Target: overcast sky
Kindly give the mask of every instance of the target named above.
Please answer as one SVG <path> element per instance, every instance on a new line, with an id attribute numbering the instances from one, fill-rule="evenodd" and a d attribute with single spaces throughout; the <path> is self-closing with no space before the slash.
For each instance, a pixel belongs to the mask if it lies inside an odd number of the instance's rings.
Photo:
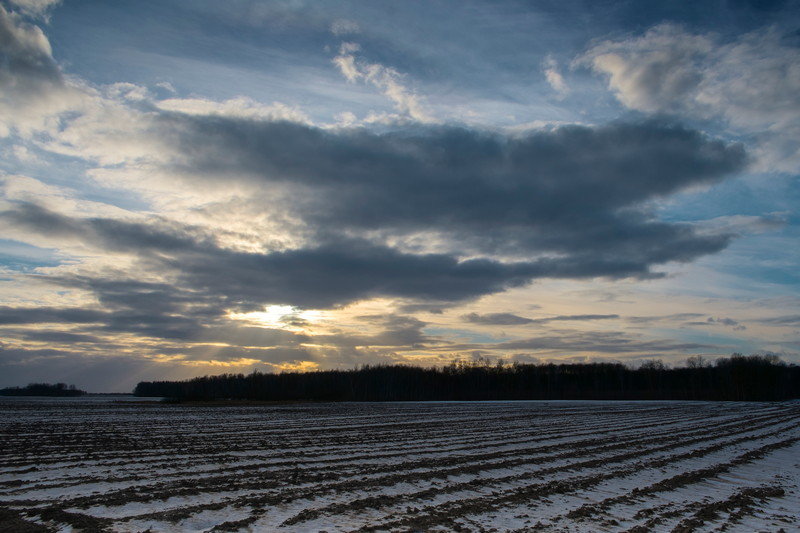
<path id="1" fill-rule="evenodd" d="M 443 364 L 458 358 L 529 362 L 661 359 L 676 366 L 692 355 L 769 352 L 800 363 L 800 4 L 792 1 L 615 2 L 579 1 L 184 1 L 1 0 L 0 19 L 0 386 L 63 380 L 91 391 L 128 391 L 140 380 L 184 378 L 214 373 L 348 368 L 367 363 Z"/>

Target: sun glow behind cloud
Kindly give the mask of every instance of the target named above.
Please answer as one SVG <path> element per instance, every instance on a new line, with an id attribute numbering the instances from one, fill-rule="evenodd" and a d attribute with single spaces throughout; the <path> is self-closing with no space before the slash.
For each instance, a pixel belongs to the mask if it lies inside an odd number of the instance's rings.
<path id="1" fill-rule="evenodd" d="M 243 313 L 231 313 L 228 315 L 230 319 L 248 322 L 266 328 L 276 328 L 285 329 L 291 331 L 301 331 L 318 326 L 327 320 L 327 316 L 326 311 L 310 309 L 301 309 L 293 306 L 285 305 L 269 305 L 264 308 L 264 311 L 259 311 Z"/>

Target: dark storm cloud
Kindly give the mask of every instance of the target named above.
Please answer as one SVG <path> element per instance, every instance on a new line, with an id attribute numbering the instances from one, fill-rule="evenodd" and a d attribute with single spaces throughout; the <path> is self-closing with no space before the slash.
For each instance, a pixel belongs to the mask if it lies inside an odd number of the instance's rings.
<path id="1" fill-rule="evenodd" d="M 189 340 L 199 335 L 202 329 L 202 322 L 196 317 L 164 313 L 159 309 L 149 309 L 143 306 L 110 312 L 96 310 L 63 308 L 65 309 L 43 307 L 37 308 L 23 308 L 3 307 L 0 311 L 0 325 L 73 324 L 97 324 L 90 330 L 96 333 L 133 333 L 144 336 L 178 340 Z M 69 342 L 66 336 L 63 342 Z"/>
<path id="2" fill-rule="evenodd" d="M 440 304 L 424 303 L 411 303 L 407 304 L 404 304 L 398 307 L 398 311 L 405 313 L 413 313 L 424 312 L 434 314 L 442 314 L 446 306 Z"/>
<path id="3" fill-rule="evenodd" d="M 125 272 L 107 272 L 101 277 L 95 277 L 82 275 L 36 276 L 36 278 L 58 286 L 81 289 L 92 292 L 104 309 L 119 311 L 134 309 L 144 309 L 154 314 L 167 314 L 177 312 L 183 312 L 190 307 L 194 316 L 205 318 L 215 318 L 224 314 L 226 306 L 224 299 L 193 291 L 164 282 L 151 282 L 128 278 Z"/>
<path id="4" fill-rule="evenodd" d="M 481 315 L 476 313 L 471 313 L 461 317 L 466 321 L 472 323 L 486 325 L 511 325 L 534 324 L 541 324 L 556 321 L 582 321 L 612 319 L 619 318 L 618 314 L 593 314 L 571 315 L 563 315 L 534 319 L 522 317 L 509 313 L 494 313 Z"/>
<path id="5" fill-rule="evenodd" d="M 26 227 L 41 234 L 52 237 L 71 238 L 92 242 L 96 246 L 111 251 L 148 250 L 152 252 L 190 250 L 212 240 L 197 229 L 186 225 L 177 225 L 158 218 L 149 223 L 104 218 L 78 219 L 60 214 L 32 203 L 23 203 L 10 210 L 0 212 L 0 218 L 14 225 Z"/>
<path id="6" fill-rule="evenodd" d="M 406 254 L 391 248 L 360 241 L 342 241 L 313 248 L 266 254 L 252 254 L 216 249 L 205 254 L 181 255 L 162 261 L 165 266 L 177 270 L 181 283 L 194 288 L 223 294 L 230 300 L 243 303 L 256 302 L 283 303 L 303 307 L 330 307 L 379 296 L 391 296 L 432 300 L 456 301 L 471 298 L 524 284 L 538 269 L 533 263 L 505 264 L 486 259 L 478 259 L 460 262 L 455 257 L 444 254 Z"/>
<path id="7" fill-rule="evenodd" d="M 146 309 L 138 309 L 128 313 L 114 313 L 104 327 L 105 331 L 113 333 L 133 333 L 140 336 L 151 337 L 181 341 L 188 341 L 197 337 L 202 329 L 201 323 L 193 317 L 159 314 L 155 314 Z"/>
<path id="8" fill-rule="evenodd" d="M 159 122 L 160 135 L 174 144 L 182 162 L 174 168 L 192 176 L 206 175 L 211 179 L 249 174 L 253 180 L 282 184 L 297 190 L 296 215 L 321 234 L 346 230 L 384 230 L 394 235 L 426 231 L 439 231 L 480 253 L 563 253 L 589 256 L 621 253 L 637 262 L 652 263 L 689 259 L 724 248 L 726 240 L 699 236 L 686 226 L 655 222 L 636 209 L 644 202 L 693 185 L 715 182 L 742 168 L 746 159 L 742 147 L 711 140 L 698 132 L 673 125 L 651 122 L 597 127 L 567 126 L 555 130 L 512 137 L 461 127 L 409 127 L 381 134 L 365 130 L 328 131 L 300 124 L 164 114 Z"/>
<path id="9" fill-rule="evenodd" d="M 48 307 L 30 308 L 22 308 L 6 306 L 0 307 L 0 325 L 15 325 L 30 324 L 53 323 L 97 323 L 102 322 L 108 318 L 109 314 L 105 312 L 80 308 L 52 308 Z"/>
<path id="10" fill-rule="evenodd" d="M 244 304 L 270 302 L 309 307 L 327 307 L 378 296 L 450 302 L 465 300 L 523 284 L 534 278 L 653 277 L 652 266 L 672 261 L 687 261 L 725 248 L 731 235 L 698 235 L 691 226 L 652 220 L 641 208 L 642 203 L 692 185 L 714 182 L 741 168 L 746 159 L 741 147 L 712 140 L 695 131 L 659 123 L 618 124 L 597 128 L 572 126 L 516 138 L 457 127 L 416 128 L 380 134 L 364 130 L 330 131 L 291 123 L 165 114 L 160 117 L 158 134 L 180 152 L 183 172 L 215 179 L 236 179 L 244 173 L 261 182 L 278 183 L 295 191 L 293 208 L 297 217 L 316 233 L 316 243 L 300 249 L 265 254 L 243 253 L 222 248 L 204 231 L 158 219 L 139 222 L 108 219 L 71 219 L 32 205 L 21 205 L 2 215 L 10 223 L 59 238 L 75 238 L 110 251 L 131 253 L 176 273 L 181 286 Z M 396 237 L 430 230 L 444 235 L 439 253 L 410 253 L 382 243 L 345 237 L 366 230 Z M 518 259 L 512 263 L 491 259 L 498 253 Z M 462 261 L 464 253 L 480 258 Z"/>
<path id="11" fill-rule="evenodd" d="M 165 311 L 178 303 L 209 302 L 218 313 L 225 307 L 252 307 L 265 303 L 283 303 L 303 307 L 332 307 L 363 299 L 384 296 L 433 301 L 457 302 L 523 285 L 532 279 L 542 277 L 565 278 L 651 276 L 649 259 L 658 262 L 683 259 L 723 248 L 729 237 L 695 236 L 687 227 L 680 230 L 686 233 L 684 249 L 652 258 L 642 257 L 639 250 L 625 256 L 577 251 L 571 256 L 508 263 L 482 258 L 461 261 L 456 255 L 406 253 L 384 245 L 356 239 L 333 239 L 313 247 L 270 253 L 248 253 L 222 248 L 190 228 L 183 229 L 159 220 L 145 223 L 103 219 L 78 220 L 58 215 L 26 203 L 0 214 L 7 222 L 41 233 L 73 238 L 102 249 L 137 255 L 145 266 L 168 271 L 178 279 L 177 285 L 95 279 L 82 281 L 96 292 L 103 304 L 142 307 L 165 306 Z M 651 252 L 662 249 L 663 243 L 654 243 Z M 68 285 L 76 280 L 50 280 Z"/>
<path id="12" fill-rule="evenodd" d="M 86 343 L 99 344 L 103 342 L 98 336 L 84 334 L 58 331 L 15 331 L 14 335 L 30 341 L 54 343 L 55 344 L 66 343 L 70 344 L 77 343 Z M 9 334 L 5 330 L 3 334 Z"/>
<path id="13" fill-rule="evenodd" d="M 345 240 L 316 247 L 268 254 L 244 253 L 220 248 L 206 241 L 192 241 L 188 233 L 176 237 L 172 227 L 163 232 L 158 226 L 99 219 L 81 221 L 52 214 L 37 206 L 24 205 L 1 215 L 7 220 L 47 234 L 50 228 L 50 219 L 65 219 L 55 227 L 59 236 L 69 235 L 84 242 L 140 255 L 146 262 L 174 272 L 180 280 L 179 287 L 192 290 L 191 297 L 198 300 L 218 298 L 229 306 L 269 302 L 311 307 L 328 307 L 377 296 L 389 296 L 450 301 L 462 300 L 520 285 L 540 273 L 557 270 L 558 264 L 517 263 L 507 264 L 485 259 L 463 261 L 446 254 L 407 254 L 388 247 L 355 240 Z M 113 305 L 121 298 L 129 306 L 132 299 L 147 305 L 174 305 L 175 299 L 185 297 L 187 292 L 168 286 L 159 286 L 149 291 L 149 285 L 133 281 L 121 282 L 132 287 L 117 290 L 118 281 L 85 280 L 85 284 L 99 294 L 103 303 Z M 163 292 L 176 293 L 176 298 L 163 298 Z M 121 227 L 123 239 L 114 239 Z M 64 279 L 60 283 L 71 284 L 76 280 Z"/>

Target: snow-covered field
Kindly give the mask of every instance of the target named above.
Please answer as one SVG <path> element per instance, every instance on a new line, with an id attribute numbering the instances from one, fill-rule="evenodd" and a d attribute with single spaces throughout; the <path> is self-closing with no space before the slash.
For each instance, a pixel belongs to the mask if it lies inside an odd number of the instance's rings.
<path id="1" fill-rule="evenodd" d="M 800 531 L 800 403 L 620 402 L 539 402 L 324 404 L 203 407 L 90 399 L 40 400 L 0 399 L 0 507 L 5 516 L 19 515 L 54 531 L 529 531 Z"/>

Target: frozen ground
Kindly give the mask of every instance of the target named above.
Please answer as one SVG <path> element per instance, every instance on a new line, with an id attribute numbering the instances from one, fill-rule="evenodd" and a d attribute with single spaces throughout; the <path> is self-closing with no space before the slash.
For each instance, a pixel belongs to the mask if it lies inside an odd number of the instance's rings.
<path id="1" fill-rule="evenodd" d="M 13 399 L 0 400 L 0 529 L 38 531 L 184 532 L 189 531 L 656 531 L 800 531 L 800 403 L 618 402 L 498 402 L 476 403 L 318 404 L 208 407 L 88 400 Z"/>

